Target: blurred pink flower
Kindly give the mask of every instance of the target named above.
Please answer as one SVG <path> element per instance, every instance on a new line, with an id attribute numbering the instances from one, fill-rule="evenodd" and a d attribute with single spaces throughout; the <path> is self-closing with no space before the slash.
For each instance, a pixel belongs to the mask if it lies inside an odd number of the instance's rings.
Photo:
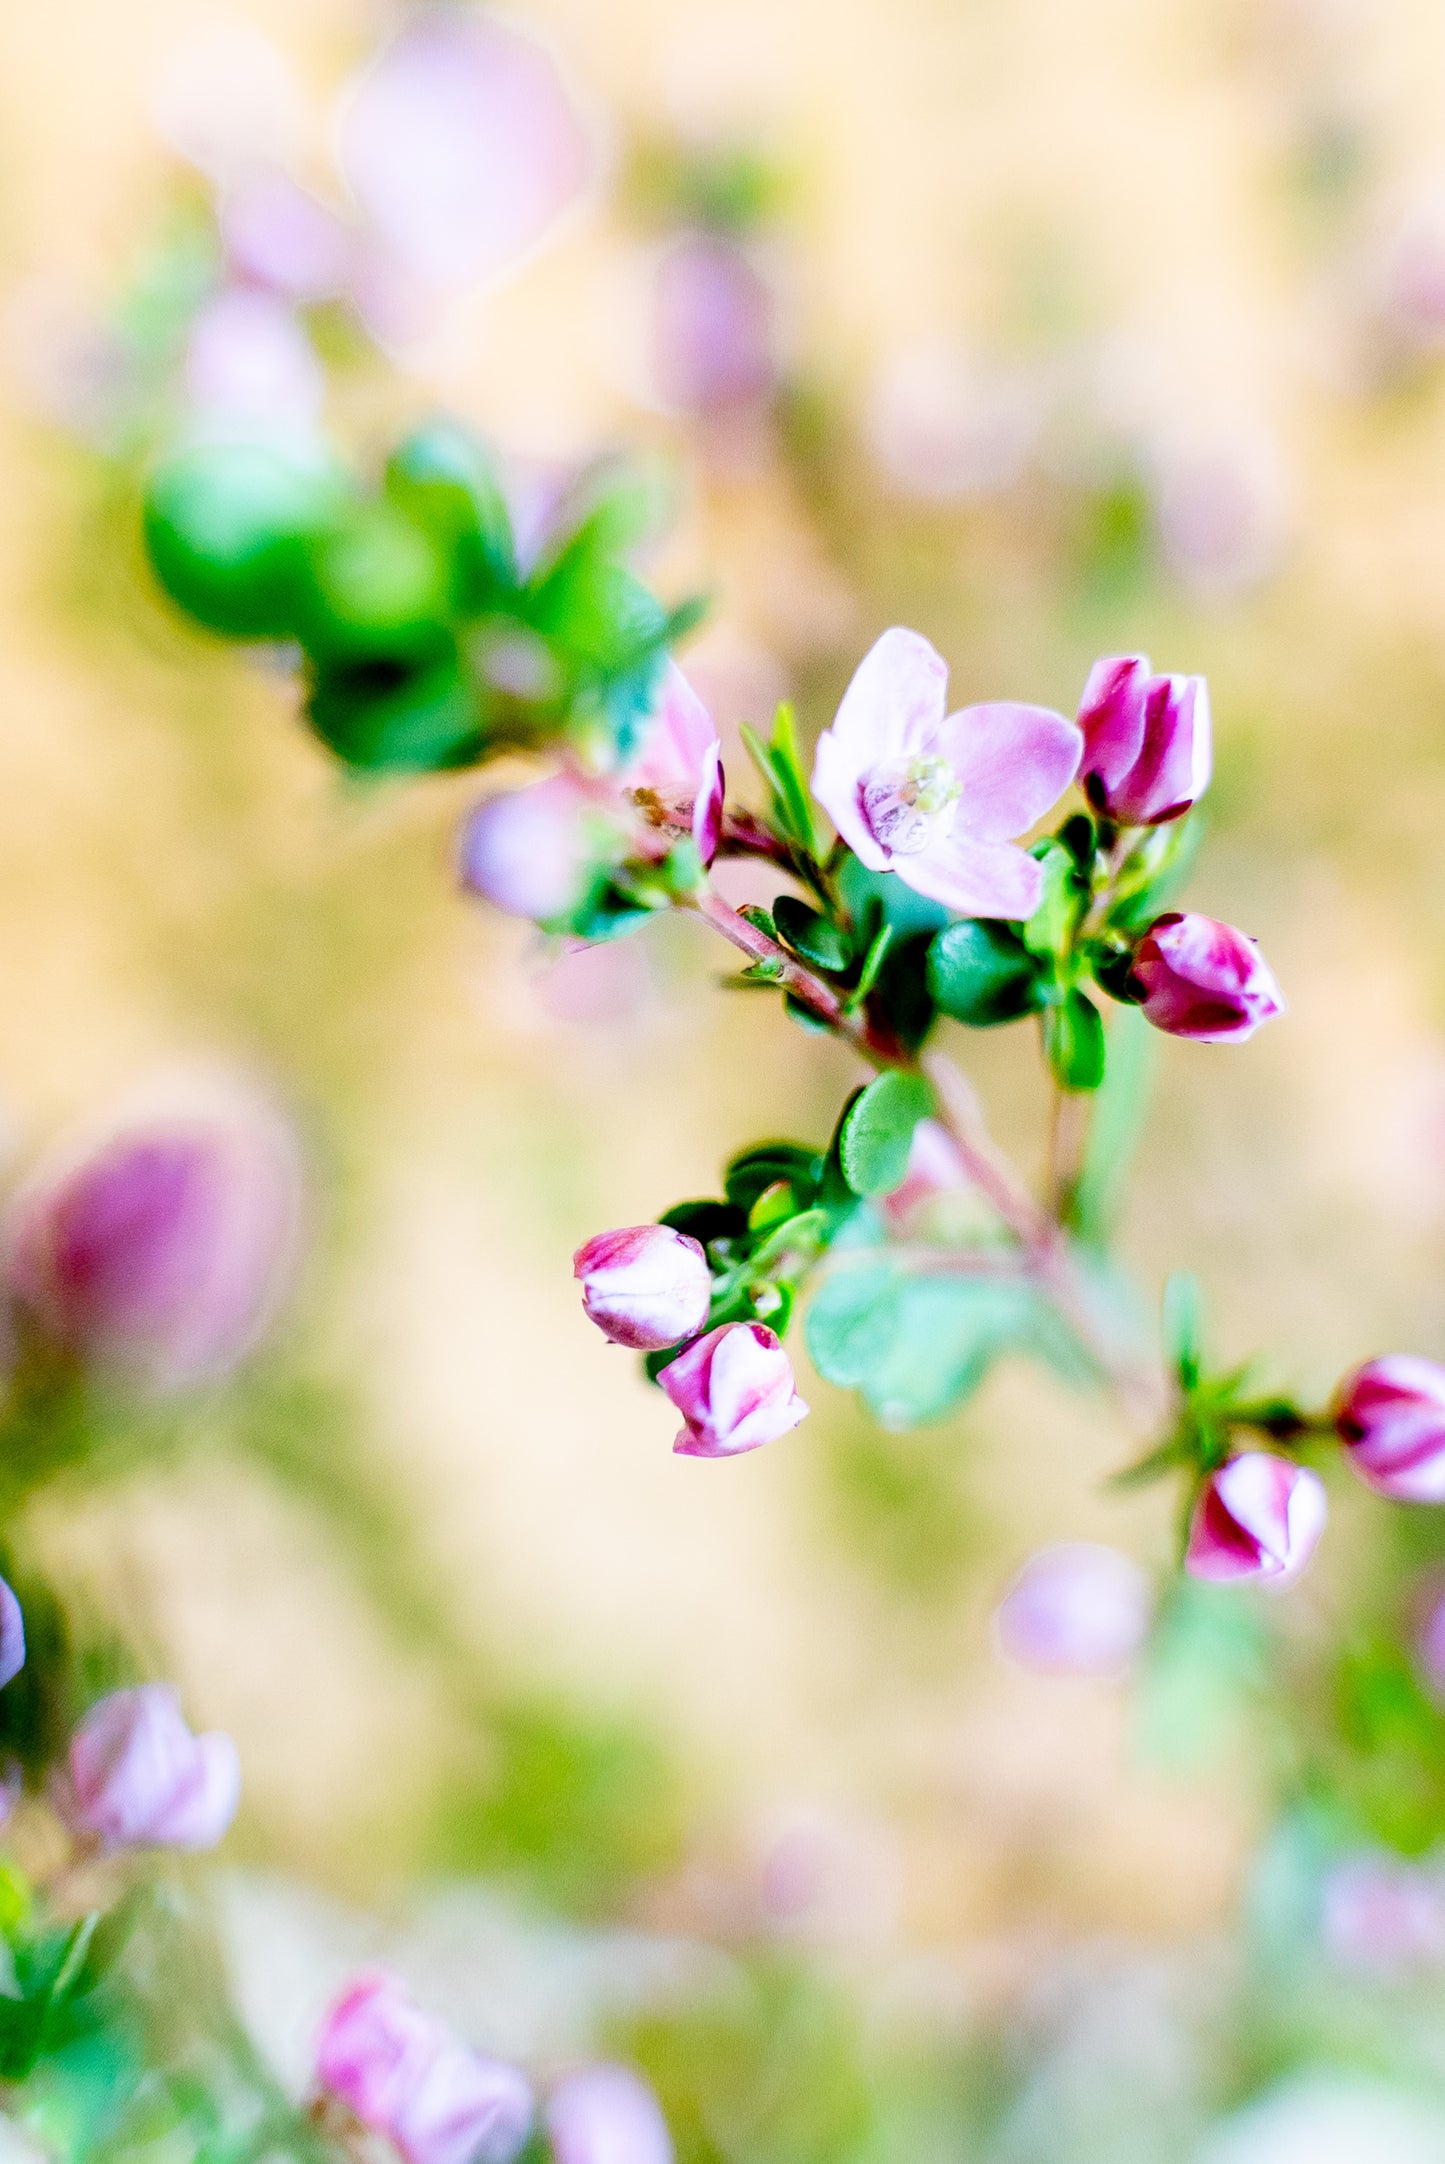
<path id="1" fill-rule="evenodd" d="M 210 420 L 285 428 L 307 426 L 318 417 L 325 399 L 325 374 L 303 327 L 288 305 L 271 293 L 236 285 L 221 291 L 203 305 L 192 322 L 185 353 L 185 384 L 190 403 L 197 413 Z"/>
<path id="2" fill-rule="evenodd" d="M 1311 1557 L 1326 1523 L 1327 1505 L 1323 1484 L 1311 1470 L 1265 1452 L 1246 1452 L 1234 1458 L 1208 1479 L 1195 1506 L 1186 1555 L 1186 1568 L 1194 1577 L 1223 1583 L 1250 1578 L 1283 1582 L 1299 1574 Z"/>
<path id="3" fill-rule="evenodd" d="M 818 741 L 812 788 L 846 843 L 872 871 L 894 870 L 912 888 L 966 915 L 1026 919 L 1039 904 L 1041 865 L 1013 842 L 1052 806 L 1074 778 L 1084 741 L 1077 727 L 1049 709 L 1001 701 L 946 714 L 947 665 L 927 641 L 914 632 L 895 628 L 883 634 L 858 667 L 829 730 Z"/>
<path id="4" fill-rule="evenodd" d="M 529 251 L 592 178 L 595 159 L 582 122 L 551 57 L 529 34 L 494 15 L 444 5 L 421 9 L 359 76 L 342 111 L 338 152 L 346 181 L 385 245 L 404 269 L 438 291 L 456 290 L 507 270 Z"/>
<path id="5" fill-rule="evenodd" d="M 719 735 L 710 715 L 676 663 L 668 662 L 659 697 L 639 749 L 623 771 L 622 784 L 634 794 L 645 814 L 661 819 L 668 827 L 690 831 L 704 867 L 715 857 L 721 830 L 725 786 Z"/>
<path id="6" fill-rule="evenodd" d="M 240 1799 L 240 1766 L 232 1738 L 218 1731 L 194 1736 L 183 1718 L 176 1692 L 165 1684 L 151 1684 L 118 1691 L 101 1700 L 83 1718 L 70 1740 L 67 1777 L 62 1775 L 58 1799 L 63 1814 L 77 1830 L 97 1836 L 106 1848 L 163 1846 L 194 1850 L 213 1848 L 231 1825 Z"/>
<path id="7" fill-rule="evenodd" d="M 621 842 L 621 812 L 610 803 L 607 790 L 566 768 L 539 782 L 484 798 L 466 820 L 459 845 L 462 885 L 506 912 L 548 925 L 566 920 L 585 899 L 598 864 L 609 852 L 603 843 Z"/>
<path id="8" fill-rule="evenodd" d="M 602 1233 L 587 1241 L 574 1255 L 574 1274 L 582 1284 L 585 1312 L 612 1342 L 638 1350 L 661 1350 L 695 1334 L 706 1321 L 711 1295 L 711 1276 L 704 1251 L 696 1240 L 660 1223 Z"/>
<path id="9" fill-rule="evenodd" d="M 673 2145 L 656 2097 L 640 2076 L 619 2065 L 601 2064 L 583 2068 L 563 2078 L 552 2090 L 544 2111 L 554 2164 L 673 2164 Z"/>
<path id="10" fill-rule="evenodd" d="M 1335 1425 L 1354 1469 L 1374 1491 L 1399 1502 L 1445 1503 L 1445 1368 L 1423 1358 L 1396 1354 L 1365 1363 L 1342 1383 L 1335 1405 Z"/>
<path id="11" fill-rule="evenodd" d="M 766 280 L 742 248 L 728 238 L 700 232 L 687 234 L 669 244 L 657 260 L 655 276 L 654 363 L 657 391 L 663 404 L 678 414 L 705 418 L 760 404 L 776 387 L 777 363 L 773 296 Z"/>
<path id="12" fill-rule="evenodd" d="M 9 1683 L 23 1668 L 26 1656 L 26 1645 L 23 1613 L 18 1599 L 8 1582 L 0 1578 L 0 1689 Z"/>
<path id="13" fill-rule="evenodd" d="M 892 1231 L 904 1232 L 917 1212 L 937 1196 L 965 1191 L 973 1184 L 956 1141 L 942 1124 L 930 1117 L 918 1121 L 913 1131 L 905 1177 L 899 1186 L 881 1200 L 881 1207 Z"/>
<path id="14" fill-rule="evenodd" d="M 317 2077 L 322 2086 L 346 2105 L 363 2125 L 389 2136 L 408 2164 L 510 2164 L 525 2143 L 534 2112 L 530 2085 L 516 2069 L 470 2050 L 443 2023 L 414 2006 L 398 1977 L 376 1970 L 356 1978 L 326 2016 L 317 2051 Z"/>
<path id="15" fill-rule="evenodd" d="M 1085 689 L 1078 718 L 1085 745 L 1081 768 L 1084 789 L 1093 807 L 1120 825 L 1161 824 L 1186 813 L 1207 788 L 1213 766 L 1208 689 L 1202 676 L 1151 676 L 1146 656 L 1105 657 L 1094 664 Z"/>
<path id="16" fill-rule="evenodd" d="M 236 176 L 223 192 L 218 209 L 219 226 L 232 270 L 238 278 L 294 302 L 313 302 L 332 297 L 346 289 L 353 253 L 353 238 L 338 215 L 281 168 L 257 165 Z"/>
<path id="17" fill-rule="evenodd" d="M 1147 1020 L 1161 1031 L 1205 1043 L 1243 1042 L 1264 1023 L 1285 1010 L 1278 986 L 1255 941 L 1228 925 L 1195 913 L 1168 912 L 1155 921 L 1135 951 L 1132 975 L 1144 992 L 1141 1008 Z"/>
<path id="18" fill-rule="evenodd" d="M 1000 1650 L 1016 1665 L 1045 1674 L 1114 1675 L 1123 1671 L 1141 1645 L 1149 1627 L 1151 1603 L 1147 1580 L 1137 1566 L 1120 1551 L 1101 1544 L 1078 1542 L 1047 1547 L 1029 1558 L 1013 1581 L 995 1613 L 994 1624 Z"/>
<path id="19" fill-rule="evenodd" d="M 41 1171 L 11 1200 L 5 1225 L 4 1284 L 25 1330 L 82 1362 L 164 1393 L 223 1375 L 246 1353 L 274 1311 L 294 1263 L 301 1204 L 301 1170 L 293 1137 L 269 1109 L 237 1091 L 124 1121 L 99 1141 Z"/>
<path id="20" fill-rule="evenodd" d="M 1323 1886 L 1321 1925 L 1325 1948 L 1338 1966 L 1352 1972 L 1393 1977 L 1445 1964 L 1445 1885 L 1438 1866 L 1417 1863 L 1383 1850 L 1361 1850 L 1343 1858 L 1330 1869 Z"/>
<path id="21" fill-rule="evenodd" d="M 658 1382 L 686 1422 L 673 1447 L 677 1453 L 707 1458 L 721 1458 L 752 1450 L 787 1433 L 800 1423 L 810 1409 L 797 1394 L 789 1358 L 774 1331 L 754 1321 L 722 1325 L 694 1342 L 661 1372 Z"/>

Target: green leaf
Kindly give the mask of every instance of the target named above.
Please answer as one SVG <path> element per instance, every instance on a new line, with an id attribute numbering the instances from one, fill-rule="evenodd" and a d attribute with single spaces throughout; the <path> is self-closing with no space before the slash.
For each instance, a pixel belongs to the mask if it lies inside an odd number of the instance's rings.
<path id="1" fill-rule="evenodd" d="M 1071 1227 L 1080 1238 L 1099 1247 L 1107 1244 L 1119 1214 L 1124 1183 L 1146 1112 L 1154 1063 L 1155 1036 L 1136 1008 L 1128 1007 L 1114 1017 L 1109 1029 L 1106 1074 L 1093 1105 L 1083 1164 L 1071 1203 Z"/>
<path id="2" fill-rule="evenodd" d="M 1140 933 L 1156 917 L 1188 876 L 1206 829 L 1201 814 L 1192 813 L 1165 825 L 1149 829 L 1126 859 L 1116 884 L 1115 898 L 1109 912 L 1108 923 L 1127 935 Z"/>
<path id="3" fill-rule="evenodd" d="M 899 1291 L 902 1281 L 900 1267 L 890 1260 L 868 1260 L 839 1269 L 825 1279 L 809 1306 L 804 1337 L 812 1364 L 824 1379 L 844 1388 L 860 1388 L 889 1357 L 899 1328 Z"/>
<path id="4" fill-rule="evenodd" d="M 434 536 L 385 499 L 352 506 L 310 550 L 300 634 L 308 653 L 318 660 L 343 663 L 427 657 L 450 643 L 451 614 L 450 570 Z"/>
<path id="5" fill-rule="evenodd" d="M 708 1199 L 681 1202 L 664 1212 L 658 1222 L 694 1238 L 706 1249 L 714 1240 L 742 1238 L 746 1231 L 746 1212 L 730 1203 Z"/>
<path id="6" fill-rule="evenodd" d="M 866 922 L 871 908 L 876 908 L 900 939 L 938 931 L 954 920 L 946 906 L 916 892 L 893 872 L 873 872 L 849 851 L 845 854 L 836 875 L 836 888 L 855 926 Z"/>
<path id="7" fill-rule="evenodd" d="M 819 1153 L 789 1141 L 761 1143 L 738 1154 L 727 1167 L 723 1181 L 728 1202 L 744 1212 L 750 1211 L 764 1191 L 780 1181 L 789 1183 L 798 1194 L 811 1198 L 821 1176 L 823 1162 Z"/>
<path id="8" fill-rule="evenodd" d="M 905 1177 L 914 1128 L 931 1109 L 932 1099 L 928 1084 L 917 1074 L 894 1070 L 884 1073 L 858 1093 L 844 1113 L 839 1130 L 839 1160 L 848 1185 L 858 1195 L 873 1196 L 890 1193 Z"/>
<path id="9" fill-rule="evenodd" d="M 812 967 L 834 974 L 847 970 L 853 961 L 852 942 L 842 928 L 799 899 L 784 894 L 776 899 L 772 914 L 776 934 L 791 950 Z"/>
<path id="10" fill-rule="evenodd" d="M 225 636 L 249 640 L 291 638 L 298 631 L 304 609 L 308 550 L 322 535 L 344 499 L 336 469 L 320 461 L 253 441 L 195 445 L 158 465 L 147 481 L 143 517 L 144 541 L 154 575 L 171 599 L 200 625 Z"/>
<path id="11" fill-rule="evenodd" d="M 384 486 L 389 497 L 441 541 L 454 568 L 457 604 L 464 613 L 475 613 L 517 585 L 517 568 L 509 510 L 494 470 L 481 445 L 459 425 L 445 421 L 430 423 L 405 438 L 387 462 Z"/>
<path id="12" fill-rule="evenodd" d="M 973 1393 L 1000 1353 L 1032 1346 L 1038 1321 L 1038 1300 L 1032 1288 L 1020 1278 L 984 1272 L 931 1277 L 909 1274 L 896 1260 L 871 1258 L 838 1270 L 824 1281 L 809 1308 L 805 1336 L 809 1354 L 824 1379 L 860 1390 L 873 1412 L 888 1427 L 907 1427 L 939 1417 Z"/>
<path id="13" fill-rule="evenodd" d="M 1162 1312 L 1162 1339 L 1166 1357 L 1177 1373 L 1182 1389 L 1192 1392 L 1199 1382 L 1202 1364 L 1202 1295 L 1196 1278 L 1187 1271 L 1176 1271 L 1169 1277 L 1164 1289 Z"/>
<path id="14" fill-rule="evenodd" d="M 476 692 L 453 653 L 418 665 L 386 659 L 322 666 L 314 672 L 306 709 L 311 726 L 328 747 L 351 766 L 369 772 L 419 772 L 448 770 L 477 762 L 485 749 L 484 712 Z"/>
<path id="15" fill-rule="evenodd" d="M 1046 1008 L 1044 1016 L 1045 1052 L 1052 1072 L 1061 1089 L 1073 1093 L 1086 1093 L 1098 1089 L 1104 1078 L 1106 1066 L 1106 1036 L 1100 1012 L 1083 993 L 1073 988 L 1057 1003 Z"/>
<path id="16" fill-rule="evenodd" d="M 928 950 L 927 981 L 933 1000 L 941 1011 L 971 1026 L 983 1027 L 1011 1021 L 1039 1008 L 1043 997 L 1043 979 L 1038 965 L 1012 926 L 997 920 L 965 919 L 937 933 Z"/>
<path id="17" fill-rule="evenodd" d="M 1052 838 L 1036 845 L 1032 852 L 1044 868 L 1041 900 L 1033 916 L 1021 928 L 1022 941 L 1032 954 L 1060 961 L 1068 954 L 1085 897 L 1073 856 L 1058 840 Z"/>

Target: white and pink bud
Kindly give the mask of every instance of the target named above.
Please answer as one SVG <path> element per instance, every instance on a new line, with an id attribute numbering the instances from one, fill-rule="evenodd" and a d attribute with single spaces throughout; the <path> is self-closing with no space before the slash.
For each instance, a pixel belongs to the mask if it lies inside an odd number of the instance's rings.
<path id="1" fill-rule="evenodd" d="M 532 2091 L 524 2076 L 512 2067 L 471 2050 L 442 2022 L 415 2006 L 399 1979 L 385 1971 L 370 1971 L 356 1978 L 328 2012 L 317 2047 L 317 2079 L 324 2090 L 343 2104 L 362 2125 L 389 2138 L 407 2164 L 510 2164 L 524 2146 L 535 2113 Z"/>
<path id="2" fill-rule="evenodd" d="M 1144 1573 L 1124 1553 L 1099 1543 L 1077 1542 L 1048 1547 L 1033 1555 L 1017 1574 L 995 1613 L 994 1626 L 999 1649 L 1015 1665 L 1044 1674 L 1103 1676 L 1121 1674 L 1137 1652 L 1148 1631 L 1152 1605 Z"/>
<path id="3" fill-rule="evenodd" d="M 1367 1362 L 1344 1381 L 1333 1407 L 1336 1429 L 1356 1472 L 1376 1492 L 1398 1502 L 1445 1503 L 1445 1368 L 1423 1358 L 1399 1354 Z"/>
<path id="4" fill-rule="evenodd" d="M 664 1225 L 652 1224 L 600 1233 L 580 1247 L 574 1256 L 574 1275 L 582 1284 L 585 1313 L 612 1342 L 640 1351 L 660 1351 L 696 1334 L 706 1321 L 711 1297 L 711 1276 L 705 1253 L 697 1240 Z"/>
<path id="5" fill-rule="evenodd" d="M 724 1324 L 698 1339 L 660 1373 L 659 1383 L 686 1423 L 674 1443 L 676 1453 L 708 1458 L 723 1458 L 749 1451 L 782 1436 L 798 1425 L 810 1410 L 796 1391 L 791 1363 L 776 1333 L 758 1322 Z"/>
<path id="6" fill-rule="evenodd" d="M 292 1274 L 301 1210 L 301 1170 L 293 1136 L 265 1105 L 230 1090 L 136 1115 L 37 1174 L 10 1203 L 4 1230 L 4 1285 L 23 1332 L 88 1366 L 163 1393 L 217 1378 L 237 1363 L 270 1319 Z"/>
<path id="7" fill-rule="evenodd" d="M 1247 1452 L 1235 1457 L 1208 1478 L 1198 1497 L 1190 1527 L 1185 1567 L 1192 1576 L 1216 1583 L 1250 1579 L 1282 1583 L 1295 1577 L 1310 1560 L 1326 1523 L 1327 1505 L 1323 1484 L 1313 1471 L 1266 1452 Z"/>
<path id="8" fill-rule="evenodd" d="M 1145 1018 L 1162 1032 L 1206 1043 L 1244 1042 L 1265 1022 L 1283 1012 L 1285 1003 L 1276 981 L 1256 942 L 1232 927 L 1199 914 L 1171 912 L 1158 917 L 1141 941 L 1133 957 L 1132 979 L 1143 996 L 1140 1002 Z"/>
<path id="9" fill-rule="evenodd" d="M 1095 663 L 1086 686 L 1078 717 L 1085 744 L 1081 772 L 1086 793 L 1095 808 L 1119 825 L 1160 825 L 1185 814 L 1206 790 L 1213 770 L 1210 710 L 1206 680 L 1201 676 L 1151 674 L 1146 656 L 1108 656 Z"/>
<path id="10" fill-rule="evenodd" d="M 674 2150 L 666 2122 L 653 2091 L 641 2077 L 624 2066 L 604 2063 L 581 2068 L 563 2078 L 552 2090 L 544 2110 L 553 2164 L 673 2164 Z"/>
<path id="11" fill-rule="evenodd" d="M 105 1849 L 154 1846 L 204 1851 L 215 1846 L 230 1827 L 240 1800 L 240 1765 L 234 1741 L 222 1732 L 194 1735 L 185 1722 L 176 1692 L 165 1684 L 150 1684 L 113 1692 L 90 1709 L 72 1735 L 66 1769 L 57 1782 L 57 1804 L 75 1831 L 95 1837 Z"/>

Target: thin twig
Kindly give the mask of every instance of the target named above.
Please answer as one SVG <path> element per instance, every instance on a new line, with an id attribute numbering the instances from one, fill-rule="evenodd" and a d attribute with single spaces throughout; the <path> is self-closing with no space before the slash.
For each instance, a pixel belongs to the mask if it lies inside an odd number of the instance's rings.
<path id="1" fill-rule="evenodd" d="M 907 1056 L 892 1034 L 879 1028 L 864 1008 L 851 1013 L 842 995 L 789 953 L 787 949 L 727 903 L 712 887 L 705 885 L 698 889 L 691 904 L 714 929 L 753 961 L 768 964 L 775 982 L 794 996 L 832 1030 L 878 1067 L 908 1065 Z"/>

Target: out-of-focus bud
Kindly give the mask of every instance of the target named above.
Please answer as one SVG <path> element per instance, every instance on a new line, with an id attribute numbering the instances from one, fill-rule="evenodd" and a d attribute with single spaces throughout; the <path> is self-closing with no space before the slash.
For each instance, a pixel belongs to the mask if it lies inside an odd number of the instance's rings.
<path id="1" fill-rule="evenodd" d="M 697 1340 L 662 1371 L 658 1381 L 686 1422 L 673 1447 L 677 1453 L 719 1459 L 747 1451 L 780 1437 L 800 1423 L 810 1409 L 797 1393 L 789 1359 L 775 1332 L 760 1323 L 740 1322 L 720 1326 Z"/>
<path id="2" fill-rule="evenodd" d="M 1108 656 L 1095 663 L 1086 686 L 1078 718 L 1086 742 L 1081 771 L 1085 791 L 1095 808 L 1120 825 L 1157 825 L 1184 815 L 1206 790 L 1212 770 L 1210 710 L 1206 680 L 1198 676 L 1151 676 L 1146 656 Z"/>
<path id="3" fill-rule="evenodd" d="M 96 1704 L 83 1718 L 71 1738 L 67 1775 L 60 1778 L 57 1799 L 63 1815 L 76 1830 L 97 1837 L 106 1848 L 163 1846 L 200 1851 L 214 1847 L 229 1828 L 239 1803 L 240 1767 L 233 1739 L 219 1731 L 195 1736 L 185 1722 L 175 1690 L 161 1683 L 117 1691 Z"/>
<path id="4" fill-rule="evenodd" d="M 719 734 L 710 714 L 677 665 L 669 662 L 664 677 L 661 695 L 638 750 L 622 775 L 623 785 L 631 790 L 642 815 L 660 829 L 690 831 L 704 867 L 712 863 L 720 839 L 725 789 Z"/>
<path id="5" fill-rule="evenodd" d="M 1312 1471 L 1266 1452 L 1246 1452 L 1234 1458 L 1206 1481 L 1194 1509 L 1186 1556 L 1186 1568 L 1194 1577 L 1217 1582 L 1251 1579 L 1286 1581 L 1297 1575 L 1309 1561 L 1325 1525 L 1327 1506 L 1323 1484 Z"/>
<path id="6" fill-rule="evenodd" d="M 238 1091 L 226 1091 L 133 1118 L 53 1170 L 43 1169 L 9 1205 L 4 1242 L 4 1284 L 24 1332 L 73 1359 L 159 1393 L 214 1380 L 234 1366 L 270 1319 L 293 1268 L 300 1214 L 301 1172 L 294 1138 L 270 1109 Z"/>
<path id="7" fill-rule="evenodd" d="M 534 2111 L 531 2086 L 516 2069 L 470 2050 L 441 2022 L 416 2007 L 398 1978 L 382 1970 L 358 1976 L 327 2014 L 318 2045 L 316 2074 L 322 2087 L 345 2104 L 363 2125 L 389 2136 L 408 2164 L 510 2164 L 525 2143 Z"/>
<path id="8" fill-rule="evenodd" d="M 1149 1023 L 1166 1033 L 1206 1043 L 1243 1042 L 1261 1025 L 1284 1011 L 1284 999 L 1255 941 L 1232 927 L 1197 913 L 1168 912 L 1156 919 L 1134 953 L 1132 977 L 1143 993 L 1142 1010 Z"/>
<path id="9" fill-rule="evenodd" d="M 1344 1380 L 1333 1408 L 1336 1428 L 1357 1473 L 1376 1492 L 1395 1501 L 1430 1503 L 1445 1502 L 1445 1368 L 1417 1356 L 1395 1355 L 1368 1362 Z"/>
<path id="10" fill-rule="evenodd" d="M 641 1351 L 663 1350 L 695 1334 L 706 1320 L 711 1294 L 711 1276 L 704 1251 L 696 1239 L 659 1223 L 601 1233 L 582 1245 L 574 1254 L 574 1275 L 582 1283 L 585 1313 L 612 1342 Z"/>
<path id="11" fill-rule="evenodd" d="M 249 283 L 296 302 L 314 302 L 339 294 L 347 283 L 353 242 L 341 220 L 328 206 L 299 185 L 289 174 L 275 167 L 257 167 L 239 176 L 227 187 L 219 207 L 219 225 L 233 272 Z"/>
<path id="12" fill-rule="evenodd" d="M 221 292 L 207 302 L 194 319 L 186 346 L 185 371 L 187 393 L 194 411 L 208 420 L 262 428 L 269 434 L 279 429 L 306 430 L 317 418 L 325 397 L 325 377 L 309 339 L 289 305 L 269 292 L 238 286 Z"/>
<path id="13" fill-rule="evenodd" d="M 1045 1674 L 1114 1675 L 1123 1671 L 1139 1648 L 1149 1627 L 1151 1603 L 1145 1574 L 1123 1553 L 1105 1545 L 1079 1542 L 1048 1547 L 1033 1555 L 1017 1574 L 996 1611 L 994 1625 L 999 1649 L 1016 1665 Z"/>
<path id="14" fill-rule="evenodd" d="M 552 2089 L 544 2113 L 554 2164 L 673 2164 L 673 2145 L 658 2102 L 650 2087 L 635 2073 L 619 2065 L 601 2064 L 580 2069 L 564 2078 Z"/>
<path id="15" fill-rule="evenodd" d="M 463 886 L 507 912 L 546 925 L 564 922 L 586 897 L 600 852 L 598 832 L 608 819 L 594 787 L 567 771 L 537 783 L 486 798 L 473 811 L 461 832 L 460 867 Z"/>
<path id="16" fill-rule="evenodd" d="M 676 413 L 708 419 L 760 404 L 775 387 L 777 367 L 773 297 L 764 277 L 737 243 L 713 234 L 695 233 L 671 243 L 657 261 L 655 288 L 655 377 L 660 400 Z"/>
<path id="17" fill-rule="evenodd" d="M 0 1689 L 9 1683 L 23 1668 L 26 1656 L 24 1621 L 19 1600 L 7 1582 L 0 1578 Z"/>
<path id="18" fill-rule="evenodd" d="M 1325 1948 L 1337 1966 L 1349 1972 L 1394 1978 L 1445 1964 L 1445 1886 L 1438 1867 L 1413 1862 L 1384 1851 L 1364 1850 L 1341 1858 L 1328 1873 L 1322 1890 L 1321 1927 Z"/>

